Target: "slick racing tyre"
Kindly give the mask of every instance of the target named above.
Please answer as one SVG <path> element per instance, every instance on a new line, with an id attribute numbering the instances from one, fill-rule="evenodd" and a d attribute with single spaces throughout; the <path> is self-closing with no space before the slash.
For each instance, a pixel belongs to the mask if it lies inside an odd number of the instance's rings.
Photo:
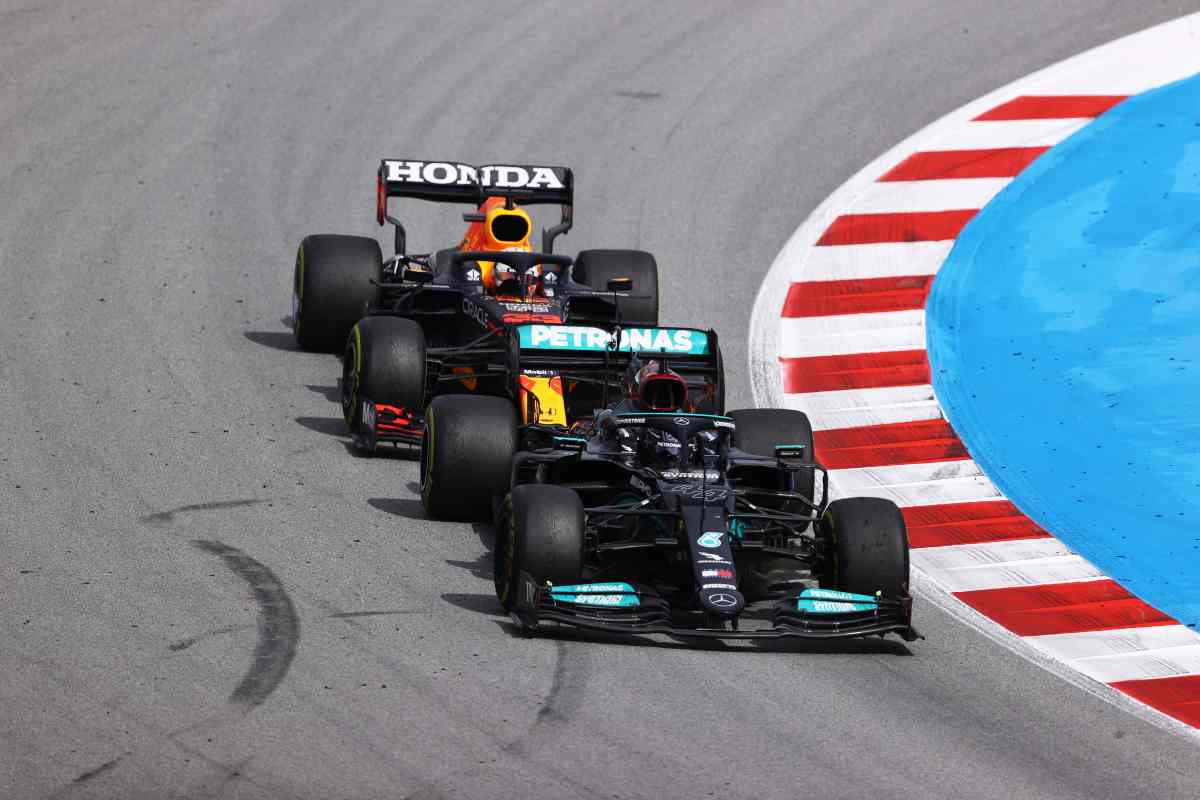
<path id="1" fill-rule="evenodd" d="M 659 285 L 657 264 L 653 255 L 645 251 L 596 249 L 579 252 L 572 269 L 573 280 L 600 291 L 607 291 L 608 281 L 613 278 L 628 277 L 633 283 L 631 298 L 616 298 L 623 324 L 657 327 L 659 319 Z"/>
<path id="2" fill-rule="evenodd" d="M 804 463 L 814 463 L 812 427 L 809 420 L 803 412 L 789 409 L 746 409 L 729 412 L 729 416 L 734 419 L 736 426 L 733 437 L 733 445 L 742 451 L 755 455 L 773 457 L 776 445 L 803 445 L 805 454 Z M 815 473 L 811 470 L 805 470 L 797 474 L 795 491 L 814 500 Z"/>
<path id="3" fill-rule="evenodd" d="M 830 503 L 818 526 L 818 536 L 825 544 L 826 562 L 820 578 L 820 587 L 868 595 L 881 591 L 883 596 L 893 599 L 909 593 L 909 548 L 905 523 L 899 508 L 892 501 L 876 498 L 847 498 Z"/>
<path id="4" fill-rule="evenodd" d="M 337 235 L 310 235 L 303 240 L 298 250 L 294 274 L 292 324 L 296 340 L 303 349 L 324 352 L 340 352 L 352 327 L 363 316 L 368 305 L 376 299 L 376 286 L 371 282 L 381 280 L 382 256 L 378 243 L 372 238 Z"/>
<path id="5" fill-rule="evenodd" d="M 582 502 L 575 491 L 560 486 L 541 484 L 523 484 L 515 487 L 507 498 L 498 523 L 494 560 L 496 596 L 505 609 L 511 609 L 515 603 L 519 574 L 526 571 L 537 585 L 578 583 L 582 575 L 585 518 Z"/>
<path id="6" fill-rule="evenodd" d="M 518 443 L 516 415 L 512 403 L 505 398 L 471 395 L 445 395 L 434 398 L 426 412 L 426 429 L 421 451 L 421 495 L 424 508 L 431 516 L 439 518 L 491 520 L 493 499 L 505 495 L 510 482 L 511 462 Z"/>
<path id="7" fill-rule="evenodd" d="M 412 320 L 385 316 L 372 316 L 361 319 L 353 326 L 345 344 L 341 387 L 343 416 L 353 432 L 362 422 L 363 400 L 400 406 L 419 416 L 424 407 L 426 368 L 426 344 L 422 327 Z"/>

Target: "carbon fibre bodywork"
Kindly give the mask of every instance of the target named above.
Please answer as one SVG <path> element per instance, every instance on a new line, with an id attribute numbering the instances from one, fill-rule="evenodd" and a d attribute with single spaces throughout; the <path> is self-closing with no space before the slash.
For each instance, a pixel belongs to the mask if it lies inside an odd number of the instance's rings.
<path id="1" fill-rule="evenodd" d="M 911 625 L 911 596 L 855 595 L 830 586 L 832 547 L 822 517 L 827 505 L 827 472 L 799 447 L 779 446 L 772 458 L 747 453 L 732 445 L 736 421 L 724 416 L 681 413 L 658 414 L 607 411 L 578 435 L 566 436 L 530 425 L 523 432 L 525 448 L 514 457 L 512 486 L 545 482 L 577 492 L 584 506 L 583 573 L 580 585 L 564 588 L 539 582 L 511 561 L 505 537 L 516 535 L 502 518 L 497 541 L 497 587 L 509 580 L 516 594 L 509 610 L 516 623 L 529 630 L 551 623 L 618 634 L 662 634 L 683 638 L 839 638 L 894 633 L 909 641 L 920 637 Z M 664 435 L 678 442 L 680 449 L 659 460 L 644 444 L 644 436 L 660 442 Z M 808 498 L 795 490 L 803 472 L 816 472 L 820 495 Z"/>
<path id="2" fill-rule="evenodd" d="M 443 268 L 428 283 L 397 279 L 379 284 L 379 301 L 365 316 L 397 316 L 420 323 L 426 339 L 424 398 L 419 407 L 406 407 L 387 397 L 356 396 L 353 401 L 362 407 L 351 430 L 359 449 L 373 450 L 382 443 L 421 444 L 424 428 L 423 409 L 435 395 L 451 393 L 475 393 L 511 398 L 522 422 L 569 427 L 622 399 L 624 389 L 620 378 L 633 357 L 669 358 L 670 366 L 686 380 L 691 406 L 722 411 L 723 373 L 717 333 L 708 329 L 622 326 L 614 297 L 629 293 L 598 291 L 572 280 L 569 273 L 571 258 L 541 253 L 459 251 L 442 255 Z M 536 265 L 543 271 L 542 282 L 553 276 L 553 296 L 522 299 L 520 293 L 492 295 L 482 292 L 474 264 L 485 257 L 521 270 Z M 342 389 L 355 376 L 344 372 Z"/>

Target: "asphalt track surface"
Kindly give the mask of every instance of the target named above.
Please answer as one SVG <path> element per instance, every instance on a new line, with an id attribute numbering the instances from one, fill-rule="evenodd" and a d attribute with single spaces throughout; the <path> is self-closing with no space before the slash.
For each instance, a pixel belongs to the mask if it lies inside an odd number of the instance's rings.
<path id="1" fill-rule="evenodd" d="M 1079 2 L 994 4 L 989 2 L 605 5 L 397 3 L 118 3 L 2 8 L 0 23 L 0 635 L 0 797 L 34 797 L 849 797 L 1014 798 L 1195 797 L 1200 778 L 1195 742 L 1151 725 L 1029 664 L 925 603 L 916 612 L 927 642 L 709 649 L 514 636 L 492 598 L 488 528 L 425 520 L 415 495 L 412 459 L 352 457 L 337 416 L 334 357 L 295 352 L 285 325 L 294 247 L 306 232 L 373 233 L 373 171 L 380 156 L 570 164 L 577 170 L 579 223 L 560 249 L 623 245 L 654 250 L 662 266 L 664 321 L 713 325 L 723 333 L 732 407 L 748 402 L 745 335 L 755 290 L 779 248 L 806 214 L 850 174 L 917 128 L 985 92 L 1066 56 L 1196 8 L 1197 3 Z M 408 205 L 413 249 L 443 247 L 461 231 L 453 209 Z"/>

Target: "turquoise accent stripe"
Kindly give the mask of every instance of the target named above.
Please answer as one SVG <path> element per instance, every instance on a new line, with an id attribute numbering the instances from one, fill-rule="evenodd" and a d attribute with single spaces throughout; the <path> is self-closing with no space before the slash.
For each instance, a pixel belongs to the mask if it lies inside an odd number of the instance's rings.
<path id="1" fill-rule="evenodd" d="M 709 353 L 708 335 L 700 330 L 673 328 L 622 328 L 618 350 L 624 352 L 652 353 L 690 355 L 704 355 Z M 605 351 L 612 342 L 612 335 L 603 329 L 587 326 L 526 324 L 517 327 L 520 346 L 526 349 Z"/>
<path id="2" fill-rule="evenodd" d="M 834 590 L 815 588 L 810 588 L 802 591 L 797 602 L 797 609 L 808 613 L 821 614 L 842 614 L 874 610 L 879 606 L 874 598 L 870 596 Z"/>
<path id="3" fill-rule="evenodd" d="M 553 600 L 584 605 L 610 607 L 635 607 L 641 604 L 633 587 L 627 583 L 595 583 L 593 584 L 563 585 L 551 587 L 550 593 Z"/>

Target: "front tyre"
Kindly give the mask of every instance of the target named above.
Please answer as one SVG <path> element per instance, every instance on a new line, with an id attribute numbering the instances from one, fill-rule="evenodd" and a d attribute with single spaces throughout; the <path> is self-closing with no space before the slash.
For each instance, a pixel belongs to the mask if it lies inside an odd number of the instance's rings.
<path id="1" fill-rule="evenodd" d="M 543 484 L 523 484 L 513 488 L 505 503 L 498 526 L 494 559 L 496 592 L 501 605 L 508 611 L 516 604 L 520 572 L 526 572 L 539 587 L 549 583 L 556 585 L 578 583 L 582 578 L 585 516 L 582 502 L 575 491 L 559 486 Z"/>
<path id="2" fill-rule="evenodd" d="M 426 371 L 426 343 L 423 331 L 419 324 L 409 319 L 383 316 L 371 316 L 359 320 L 353 327 L 346 341 L 341 386 L 343 417 L 354 432 L 362 422 L 363 400 L 400 406 L 419 416 L 424 406 Z"/>
<path id="3" fill-rule="evenodd" d="M 830 503 L 817 528 L 818 536 L 825 546 L 826 560 L 820 576 L 820 587 L 874 596 L 878 591 L 885 597 L 894 599 L 907 595 L 909 588 L 909 549 L 905 522 L 897 504 L 885 499 L 858 497 L 838 500 Z"/>
<path id="4" fill-rule="evenodd" d="M 373 238 L 325 234 L 305 237 L 297 252 L 293 283 L 292 326 L 296 340 L 303 349 L 322 352 L 340 352 L 353 325 L 361 318 L 376 296 L 375 282 L 381 280 L 382 258 L 380 247 Z"/>
<path id="5" fill-rule="evenodd" d="M 493 499 L 505 495 L 510 482 L 511 464 L 518 442 L 516 415 L 512 403 L 505 398 L 471 395 L 443 395 L 433 399 L 426 412 L 426 427 L 421 452 L 421 495 L 424 508 L 432 517 L 452 519 L 491 519 Z"/>

